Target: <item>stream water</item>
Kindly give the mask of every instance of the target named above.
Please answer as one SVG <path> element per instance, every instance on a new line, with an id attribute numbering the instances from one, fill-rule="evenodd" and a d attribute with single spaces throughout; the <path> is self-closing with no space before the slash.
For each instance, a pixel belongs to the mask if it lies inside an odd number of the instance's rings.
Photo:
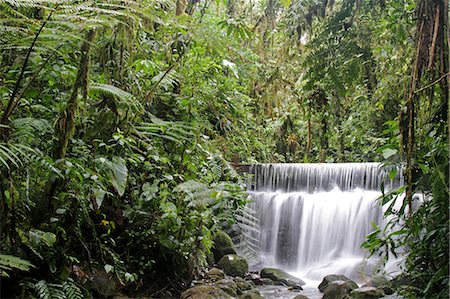
<path id="1" fill-rule="evenodd" d="M 377 163 L 344 163 L 342 164 L 265 164 L 252 166 L 251 173 L 255 175 L 247 187 L 250 201 L 248 208 L 255 218 L 247 225 L 244 234 L 246 244 L 253 249 L 254 261 L 254 267 L 274 267 L 282 269 L 302 279 L 307 283 L 305 292 L 309 293 L 310 298 L 320 298 L 317 287 L 324 276 L 331 274 L 343 274 L 359 283 L 363 283 L 367 275 L 380 265 L 375 258 L 367 259 L 368 254 L 361 246 L 366 237 L 373 229 L 373 224 L 383 225 L 382 220 L 383 209 L 376 200 L 381 194 L 380 188 L 383 184 L 386 191 L 403 183 L 403 177 L 401 173 L 396 174 L 394 181 L 389 179 L 389 171 L 384 169 Z M 278 292 L 269 288 L 261 291 L 268 297 L 282 298 L 281 292 L 272 297 L 271 292 Z M 389 271 L 398 271 L 397 261 L 391 261 L 385 270 Z"/>

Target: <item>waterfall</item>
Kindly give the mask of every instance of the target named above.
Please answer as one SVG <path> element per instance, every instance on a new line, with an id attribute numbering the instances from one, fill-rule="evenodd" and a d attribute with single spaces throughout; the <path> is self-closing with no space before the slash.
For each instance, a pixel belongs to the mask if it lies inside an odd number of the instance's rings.
<path id="1" fill-rule="evenodd" d="M 383 209 L 376 200 L 381 194 L 380 188 L 383 184 L 386 191 L 403 184 L 403 177 L 401 173 L 396 174 L 393 180 L 389 179 L 389 169 L 384 169 L 377 163 L 344 163 L 340 164 L 261 164 L 252 166 L 250 172 L 254 175 L 248 186 L 249 202 L 248 206 L 258 221 L 258 228 L 248 229 L 244 234 L 257 250 L 262 265 L 280 268 L 298 276 L 303 279 L 318 280 L 329 274 L 343 274 L 355 280 L 361 280 L 361 271 L 368 270 L 372 265 L 363 262 L 368 253 L 359 246 L 364 242 L 365 238 L 373 229 L 372 223 L 382 224 Z"/>

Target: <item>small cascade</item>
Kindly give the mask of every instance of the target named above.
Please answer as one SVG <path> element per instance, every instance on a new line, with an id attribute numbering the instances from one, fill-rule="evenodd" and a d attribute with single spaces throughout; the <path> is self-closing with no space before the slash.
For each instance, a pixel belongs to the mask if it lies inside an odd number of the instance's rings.
<path id="1" fill-rule="evenodd" d="M 403 175 L 399 172 L 393 180 L 389 179 L 390 170 L 382 168 L 379 163 L 344 163 L 340 164 L 266 164 L 254 165 L 251 170 L 254 175 L 248 187 L 250 202 L 248 206 L 258 221 L 258 229 L 248 230 L 245 235 L 258 250 L 259 259 L 264 266 L 277 267 L 285 270 L 304 279 L 316 281 L 329 274 L 343 274 L 355 280 L 361 280 L 361 272 L 368 272 L 373 265 L 363 262 L 368 253 L 359 246 L 364 242 L 365 238 L 373 229 L 372 223 L 381 224 L 383 209 L 375 200 L 381 195 L 380 189 L 383 184 L 386 191 L 403 184 Z"/>

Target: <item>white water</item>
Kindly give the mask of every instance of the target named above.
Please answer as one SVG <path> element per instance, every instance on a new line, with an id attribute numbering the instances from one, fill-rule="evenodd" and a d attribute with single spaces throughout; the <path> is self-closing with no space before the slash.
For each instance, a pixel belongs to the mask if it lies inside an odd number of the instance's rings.
<path id="1" fill-rule="evenodd" d="M 249 206 L 259 221 L 258 229 L 248 230 L 247 234 L 258 249 L 257 253 L 263 266 L 277 267 L 303 279 L 309 284 L 316 285 L 327 274 L 341 274 L 360 282 L 364 280 L 364 273 L 369 273 L 375 268 L 377 260 L 365 260 L 368 254 L 361 246 L 366 237 L 373 229 L 372 223 L 381 224 L 383 211 L 376 200 L 381 194 L 380 187 L 383 183 L 387 190 L 402 183 L 403 178 L 400 173 L 393 182 L 389 180 L 387 172 L 381 169 L 378 163 L 350 163 L 346 164 L 266 164 L 254 166 L 252 171 L 255 175 L 248 191 L 251 202 Z"/>

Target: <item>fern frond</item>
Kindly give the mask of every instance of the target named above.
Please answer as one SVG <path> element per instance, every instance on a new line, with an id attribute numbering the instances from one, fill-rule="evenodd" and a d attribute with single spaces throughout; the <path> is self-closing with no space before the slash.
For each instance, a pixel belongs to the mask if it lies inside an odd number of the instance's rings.
<path id="1" fill-rule="evenodd" d="M 126 101 L 130 101 L 134 99 L 133 95 L 117 87 L 112 85 L 99 83 L 91 83 L 90 86 L 91 90 L 95 90 L 103 92 L 113 96 L 115 96 L 122 100 Z"/>
<path id="2" fill-rule="evenodd" d="M 100 92 L 112 96 L 116 99 L 118 106 L 124 108 L 124 110 L 130 109 L 136 112 L 141 111 L 143 107 L 141 103 L 131 94 L 115 86 L 107 84 L 97 83 L 90 83 L 90 90 Z"/>
<path id="3" fill-rule="evenodd" d="M 185 195 L 184 201 L 189 202 L 187 206 L 189 207 L 204 208 L 209 206 L 215 202 L 214 194 L 214 190 L 207 185 L 203 183 L 193 180 L 188 181 L 180 184 L 176 186 L 173 190 L 175 192 L 179 192 Z"/>
<path id="4" fill-rule="evenodd" d="M 13 144 L 1 142 L 0 145 L 0 165 L 3 164 L 10 171 L 12 164 L 16 167 L 21 167 L 29 158 L 30 154 L 37 153 L 33 149 L 27 146 L 20 144 Z"/>
<path id="5" fill-rule="evenodd" d="M 31 267 L 35 267 L 28 261 L 27 261 L 15 256 L 9 255 L 0 254 L 0 276 L 10 277 L 6 271 L 10 271 L 11 270 L 16 269 L 24 271 L 29 271 Z"/>
<path id="6" fill-rule="evenodd" d="M 51 299 L 51 293 L 48 285 L 46 281 L 44 280 L 42 280 L 35 284 L 34 288 L 36 291 L 40 299 Z"/>
<path id="7" fill-rule="evenodd" d="M 74 282 L 70 277 L 69 279 L 62 284 L 62 289 L 67 299 L 83 299 L 84 297 L 84 295 L 82 291 Z"/>
<path id="8" fill-rule="evenodd" d="M 151 114 L 151 123 L 144 122 L 137 124 L 134 128 L 137 134 L 142 137 L 158 137 L 180 143 L 191 140 L 196 136 L 194 132 L 194 128 L 185 123 L 181 122 L 175 122 L 165 121 Z"/>
<path id="9" fill-rule="evenodd" d="M 26 8 L 33 7 L 38 7 L 44 5 L 56 4 L 62 1 L 54 0 L 2 0 L 7 3 L 8 3 L 13 6 L 20 7 L 28 7 Z"/>

